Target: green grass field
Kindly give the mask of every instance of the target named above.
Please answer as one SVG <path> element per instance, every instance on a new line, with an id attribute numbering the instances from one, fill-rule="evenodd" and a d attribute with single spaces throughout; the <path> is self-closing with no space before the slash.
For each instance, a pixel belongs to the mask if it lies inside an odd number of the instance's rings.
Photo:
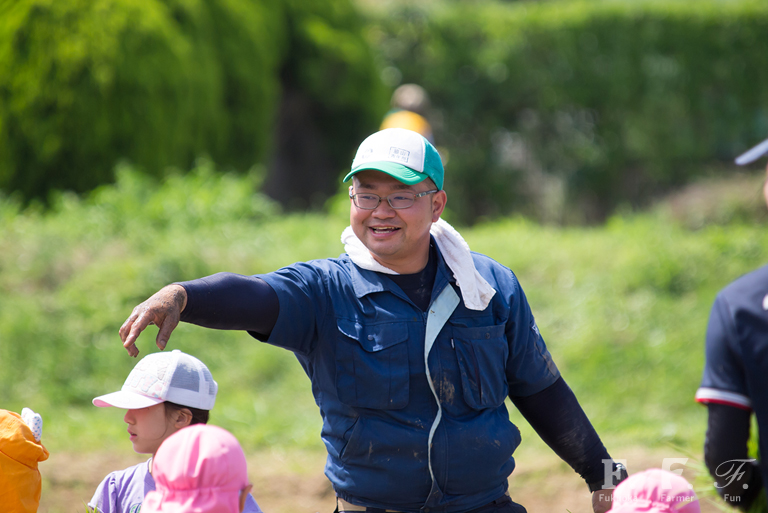
<path id="1" fill-rule="evenodd" d="M 118 445 L 130 450 L 120 410 L 93 408 L 92 397 L 118 389 L 135 363 L 121 346 L 117 331 L 134 306 L 165 284 L 223 271 L 251 274 L 267 272 L 296 261 L 336 256 L 344 250 L 338 238 L 347 221 L 343 199 L 336 199 L 325 214 L 281 214 L 279 208 L 254 191 L 259 177 L 218 175 L 203 161 L 193 173 L 158 184 L 124 167 L 117 185 L 103 188 L 85 199 L 62 195 L 52 210 L 24 209 L 8 198 L 0 200 L 0 407 L 16 411 L 27 405 L 44 415 L 46 446 L 51 450 L 101 450 Z M 768 231 L 757 222 L 741 219 L 689 228 L 658 208 L 652 212 L 617 216 L 601 227 L 549 227 L 516 218 L 458 228 L 472 248 L 510 267 L 519 277 L 553 357 L 609 448 L 613 446 L 676 447 L 699 454 L 705 431 L 705 409 L 692 401 L 703 367 L 703 343 L 709 309 L 718 290 L 736 277 L 768 262 Z M 292 354 L 257 342 L 244 333 L 213 331 L 182 324 L 169 344 L 196 355 L 208 364 L 221 389 L 211 421 L 233 431 L 247 448 L 283 447 L 323 450 L 319 437 L 320 421 L 308 382 Z M 138 340 L 142 354 L 155 351 L 153 326 Z M 527 440 L 535 436 L 515 411 L 511 412 Z M 754 180 L 754 195 L 759 194 L 759 180 Z"/>

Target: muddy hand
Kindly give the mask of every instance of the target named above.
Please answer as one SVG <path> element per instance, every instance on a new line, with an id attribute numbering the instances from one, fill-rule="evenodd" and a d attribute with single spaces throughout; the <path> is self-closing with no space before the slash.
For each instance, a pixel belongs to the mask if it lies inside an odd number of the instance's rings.
<path id="1" fill-rule="evenodd" d="M 187 298 L 185 289 L 179 285 L 168 285 L 134 308 L 131 314 L 119 330 L 120 335 L 123 345 L 132 357 L 138 356 L 139 351 L 135 343 L 140 334 L 149 325 L 158 325 L 159 331 L 155 341 L 157 345 L 162 351 L 166 346 L 171 334 L 180 321 L 180 315 L 186 305 Z"/>
<path id="2" fill-rule="evenodd" d="M 610 510 L 612 506 L 613 489 L 601 489 L 593 492 L 592 497 L 592 505 L 594 513 L 604 513 Z"/>

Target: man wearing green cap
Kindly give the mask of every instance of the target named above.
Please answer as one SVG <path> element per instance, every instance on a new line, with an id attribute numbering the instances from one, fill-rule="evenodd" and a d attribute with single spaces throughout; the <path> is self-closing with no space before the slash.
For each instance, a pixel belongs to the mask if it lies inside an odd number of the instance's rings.
<path id="1" fill-rule="evenodd" d="M 526 510 L 509 497 L 507 480 L 516 465 L 512 454 L 521 441 L 518 429 L 511 423 L 504 402 L 508 396 L 548 445 L 580 474 L 593 492 L 593 510 L 608 511 L 612 488 L 627 473 L 620 464 L 614 463 L 552 360 L 517 279 L 510 270 L 484 255 L 471 252 L 461 236 L 440 218 L 448 199 L 443 188 L 443 167 L 436 149 L 420 134 L 393 127 L 371 135 L 360 145 L 346 181 L 350 181 L 350 225 L 341 236 L 346 252 L 338 258 L 300 262 L 265 275 L 247 276 L 225 273 L 167 286 L 135 308 L 120 330 L 123 345 L 133 357 L 139 354 L 134 342 L 149 323 L 158 325 L 157 345 L 163 349 L 179 320 L 211 328 L 244 330 L 259 340 L 294 351 L 307 374 L 323 419 L 322 438 L 328 453 L 326 473 L 337 495 L 338 511 L 429 513 L 520 513 Z"/>

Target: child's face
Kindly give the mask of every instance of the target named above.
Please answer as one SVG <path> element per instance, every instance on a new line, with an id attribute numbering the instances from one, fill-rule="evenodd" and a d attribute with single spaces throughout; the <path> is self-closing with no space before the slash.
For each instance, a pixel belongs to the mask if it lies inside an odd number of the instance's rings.
<path id="1" fill-rule="evenodd" d="M 164 403 L 160 403 L 149 407 L 138 409 L 131 409 L 127 410 L 123 420 L 129 425 L 127 429 L 135 452 L 142 454 L 154 454 L 165 439 L 178 430 L 172 420 L 167 418 Z"/>

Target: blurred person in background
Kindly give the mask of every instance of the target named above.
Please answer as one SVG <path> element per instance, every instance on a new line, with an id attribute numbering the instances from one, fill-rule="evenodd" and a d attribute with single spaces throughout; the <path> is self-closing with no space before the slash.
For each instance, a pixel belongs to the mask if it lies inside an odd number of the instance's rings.
<path id="1" fill-rule="evenodd" d="M 416 84 L 403 84 L 394 90 L 391 100 L 391 110 L 386 113 L 379 130 L 390 128 L 403 128 L 417 132 L 427 139 L 431 144 L 435 144 L 432 127 L 427 118 L 430 102 L 428 94 L 424 88 Z"/>
<path id="2" fill-rule="evenodd" d="M 206 365 L 198 359 L 178 350 L 169 352 L 149 354 L 138 362 L 119 391 L 93 398 L 93 404 L 98 407 L 114 407 L 126 410 L 124 418 L 135 453 L 153 455 L 147 461 L 107 475 L 98 487 L 88 506 L 91 511 L 102 513 L 137 513 L 147 494 L 156 488 L 153 472 L 153 458 L 162 443 L 173 434 L 191 425 L 207 424 L 211 410 L 215 403 L 218 387 Z M 252 496 L 248 495 L 245 512 L 260 513 L 261 511 Z"/>
<path id="3" fill-rule="evenodd" d="M 706 337 L 706 361 L 700 387 L 695 394 L 696 401 L 706 405 L 708 410 L 708 423 L 704 449 L 705 462 L 715 481 L 715 487 L 720 496 L 729 504 L 745 511 L 752 505 L 768 486 L 768 460 L 765 456 L 768 452 L 768 264 L 737 279 L 718 293 L 710 314 Z M 737 165 L 747 165 L 768 154 L 768 139 L 736 158 Z M 748 445 L 752 412 L 757 418 L 760 461 L 749 457 Z M 763 188 L 763 194 L 768 205 L 768 176 Z"/>
<path id="4" fill-rule="evenodd" d="M 609 510 L 612 487 L 627 474 L 611 457 L 550 356 L 521 287 L 512 271 L 486 256 L 471 252 L 461 235 L 440 217 L 447 202 L 442 161 L 435 147 L 419 133 L 401 128 L 388 128 L 371 135 L 360 144 L 349 175 L 350 225 L 341 234 L 346 253 L 337 258 L 297 263 L 271 273 L 253 276 L 222 273 L 165 287 L 136 307 L 120 329 L 121 340 L 131 356 L 138 356 L 137 337 L 150 323 L 160 327 L 155 342 L 162 350 L 180 320 L 215 329 L 245 330 L 256 339 L 293 351 L 312 383 L 312 390 L 323 419 L 322 437 L 328 455 L 325 472 L 336 492 L 338 512 L 477 513 L 522 513 L 526 510 L 508 495 L 508 478 L 516 465 L 512 454 L 521 441 L 519 430 L 510 420 L 504 399 L 508 396 L 546 443 L 583 478 L 592 494 L 592 506 L 597 513 Z"/>
<path id="5" fill-rule="evenodd" d="M 153 475 L 157 488 L 146 495 L 141 513 L 243 513 L 252 486 L 248 481 L 246 458 L 238 441 L 230 432 L 215 426 L 199 424 L 181 430 L 168 437 L 161 445 L 154 458 Z"/>
<path id="6" fill-rule="evenodd" d="M 42 480 L 37 464 L 48 459 L 49 453 L 41 442 L 42 430 L 42 417 L 28 408 L 23 408 L 21 415 L 0 408 L 0 510 L 9 513 L 37 513 L 41 496 Z"/>

